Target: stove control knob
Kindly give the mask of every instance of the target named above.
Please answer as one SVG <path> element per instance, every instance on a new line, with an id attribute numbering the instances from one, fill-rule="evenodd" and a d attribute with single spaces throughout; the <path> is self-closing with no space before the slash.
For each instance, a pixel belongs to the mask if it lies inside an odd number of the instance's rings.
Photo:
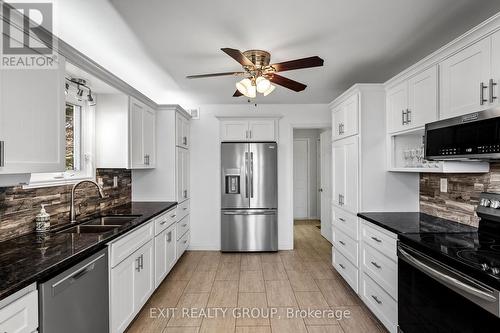
<path id="1" fill-rule="evenodd" d="M 482 263 L 481 266 L 481 267 L 483 271 L 487 271 L 489 268 L 489 267 L 486 263 Z"/>
<path id="2" fill-rule="evenodd" d="M 491 271 L 493 275 L 498 275 L 500 272 L 500 268 L 494 267 L 490 269 L 492 270 Z"/>
<path id="3" fill-rule="evenodd" d="M 489 207 L 491 202 L 490 200 L 486 198 L 482 198 L 480 201 L 480 205 L 484 207 Z"/>
<path id="4" fill-rule="evenodd" d="M 490 207 L 493 208 L 498 209 L 500 206 L 500 201 L 496 200 L 491 200 Z"/>

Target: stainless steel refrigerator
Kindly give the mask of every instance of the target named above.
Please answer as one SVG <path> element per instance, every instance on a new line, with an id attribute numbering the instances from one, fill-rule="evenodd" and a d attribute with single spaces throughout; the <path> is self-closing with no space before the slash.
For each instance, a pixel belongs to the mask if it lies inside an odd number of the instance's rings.
<path id="1" fill-rule="evenodd" d="M 221 201 L 221 250 L 229 252 L 278 251 L 277 198 L 277 144 L 273 142 L 263 143 L 243 143 L 223 142 L 221 146 L 221 168 L 222 172 L 221 187 L 222 196 Z"/>

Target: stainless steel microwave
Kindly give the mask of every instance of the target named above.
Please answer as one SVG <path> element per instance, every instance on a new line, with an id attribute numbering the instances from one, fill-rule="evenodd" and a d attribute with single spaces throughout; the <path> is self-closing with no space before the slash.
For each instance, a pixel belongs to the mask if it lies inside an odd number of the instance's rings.
<path id="1" fill-rule="evenodd" d="M 428 160 L 465 160 L 469 159 L 480 160 L 485 160 L 500 159 L 500 107 L 468 114 L 427 124 L 425 126 L 425 158 Z"/>

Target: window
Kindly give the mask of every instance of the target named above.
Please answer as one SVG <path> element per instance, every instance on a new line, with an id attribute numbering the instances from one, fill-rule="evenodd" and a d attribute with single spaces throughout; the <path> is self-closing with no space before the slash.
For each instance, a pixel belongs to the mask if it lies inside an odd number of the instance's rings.
<path id="1" fill-rule="evenodd" d="M 77 99 L 75 94 L 70 92 L 66 97 L 65 120 L 65 137 L 66 141 L 65 154 L 65 172 L 43 173 L 35 173 L 31 175 L 30 183 L 26 188 L 53 186 L 67 184 L 71 184 L 84 179 L 93 179 L 95 174 L 92 158 L 94 149 L 94 107 L 89 105 L 86 101 L 82 101 Z"/>

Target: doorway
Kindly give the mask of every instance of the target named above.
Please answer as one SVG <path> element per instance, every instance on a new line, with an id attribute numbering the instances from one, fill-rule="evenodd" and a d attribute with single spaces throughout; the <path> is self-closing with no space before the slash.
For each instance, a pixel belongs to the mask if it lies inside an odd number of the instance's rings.
<path id="1" fill-rule="evenodd" d="M 331 220 L 331 130 L 319 128 L 294 128 L 293 133 L 293 208 L 294 224 L 309 225 L 316 227 L 318 232 L 331 243 L 332 239 Z"/>

